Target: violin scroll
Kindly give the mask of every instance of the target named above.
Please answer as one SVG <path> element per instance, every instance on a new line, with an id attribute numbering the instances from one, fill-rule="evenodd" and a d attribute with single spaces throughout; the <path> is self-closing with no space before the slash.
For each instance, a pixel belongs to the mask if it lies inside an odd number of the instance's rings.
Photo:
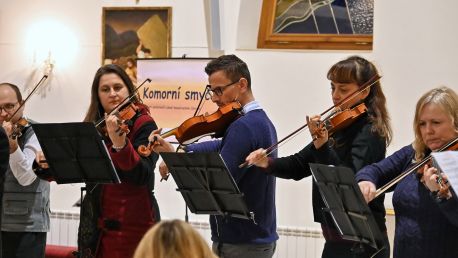
<path id="1" fill-rule="evenodd" d="M 150 156 L 152 151 L 153 145 L 155 143 L 151 142 L 148 142 L 148 145 L 144 146 L 146 145 L 140 145 L 137 149 L 137 151 L 141 156 L 146 157 Z"/>

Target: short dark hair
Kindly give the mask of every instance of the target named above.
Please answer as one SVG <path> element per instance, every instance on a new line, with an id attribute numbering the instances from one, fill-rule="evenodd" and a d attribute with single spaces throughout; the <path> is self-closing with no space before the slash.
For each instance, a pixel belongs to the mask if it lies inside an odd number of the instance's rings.
<path id="1" fill-rule="evenodd" d="M 7 82 L 3 83 L 0 83 L 0 86 L 8 86 L 13 89 L 14 92 L 16 93 L 17 99 L 19 102 L 22 102 L 23 98 L 22 99 L 22 95 L 18 87 L 18 86 L 15 85 L 11 83 L 6 83 Z"/>
<path id="2" fill-rule="evenodd" d="M 248 81 L 248 88 L 251 89 L 251 78 L 249 70 L 247 64 L 235 55 L 223 55 L 209 62 L 205 68 L 205 71 L 207 74 L 209 76 L 215 72 L 220 71 L 224 71 L 226 75 L 230 80 L 235 81 L 243 77 Z"/>

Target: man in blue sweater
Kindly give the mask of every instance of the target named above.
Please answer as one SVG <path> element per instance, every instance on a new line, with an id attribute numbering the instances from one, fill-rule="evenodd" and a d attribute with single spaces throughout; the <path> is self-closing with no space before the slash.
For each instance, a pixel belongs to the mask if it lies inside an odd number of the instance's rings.
<path id="1" fill-rule="evenodd" d="M 205 70 L 209 77 L 209 90 L 212 101 L 220 107 L 235 101 L 239 102 L 243 108 L 243 115 L 230 124 L 221 139 L 193 144 L 186 146 L 186 152 L 216 152 L 220 153 L 239 188 L 243 192 L 248 209 L 253 212 L 255 221 L 235 218 L 224 219 L 220 216 L 210 216 L 210 220 L 213 246 L 213 251 L 223 258 L 271 258 L 274 254 L 278 237 L 276 230 L 275 185 L 275 177 L 264 173 L 260 168 L 254 167 L 241 169 L 237 166 L 244 162 L 246 156 L 253 151 L 262 148 L 266 148 L 277 142 L 276 131 L 272 123 L 255 99 L 252 92 L 250 74 L 246 63 L 234 55 L 223 55 L 207 64 Z M 158 152 L 166 151 L 167 152 L 174 151 L 173 147 L 159 136 L 160 130 L 156 130 L 151 135 L 149 140 L 156 139 L 154 150 Z M 159 169 L 163 177 L 168 174 L 168 168 L 162 163 Z M 270 156 L 276 157 L 278 153 L 274 152 Z"/>

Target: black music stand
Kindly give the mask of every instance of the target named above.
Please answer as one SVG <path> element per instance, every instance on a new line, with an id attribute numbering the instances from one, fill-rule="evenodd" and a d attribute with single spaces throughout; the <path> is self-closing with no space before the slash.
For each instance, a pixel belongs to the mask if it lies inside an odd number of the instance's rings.
<path id="1" fill-rule="evenodd" d="M 181 193 L 191 212 L 198 214 L 218 215 L 254 220 L 254 213 L 249 211 L 244 200 L 243 195 L 238 188 L 219 153 L 184 153 L 162 152 L 161 156 L 169 169 L 178 187 L 177 191 Z"/>
<path id="2" fill-rule="evenodd" d="M 93 123 L 87 122 L 80 123 L 60 123 L 38 124 L 31 124 L 41 146 L 47 162 L 49 165 L 49 175 L 54 178 L 57 184 L 80 183 L 120 183 L 120 181 L 103 140 L 96 129 Z"/>
<path id="3" fill-rule="evenodd" d="M 351 240 L 368 245 L 379 251 L 384 248 L 384 243 L 381 232 L 376 223 L 371 211 L 364 198 L 355 180 L 353 171 L 349 168 L 345 167 L 337 167 L 310 163 L 310 168 L 316 183 L 319 188 L 322 198 L 327 208 L 324 209 L 325 212 L 330 214 L 337 228 L 343 239 Z"/>
<path id="4" fill-rule="evenodd" d="M 60 123 L 38 124 L 31 124 L 36 135 L 49 166 L 45 173 L 47 177 L 51 177 L 58 184 L 81 183 L 120 183 L 120 181 L 105 144 L 102 138 L 92 122 L 81 122 L 79 123 Z M 86 187 L 81 187 L 80 197 L 80 201 L 83 200 L 83 192 L 87 190 Z M 77 257 L 82 257 L 82 251 L 78 245 L 78 252 L 73 254 Z M 82 205 L 79 205 L 80 209 L 80 214 L 82 214 Z"/>

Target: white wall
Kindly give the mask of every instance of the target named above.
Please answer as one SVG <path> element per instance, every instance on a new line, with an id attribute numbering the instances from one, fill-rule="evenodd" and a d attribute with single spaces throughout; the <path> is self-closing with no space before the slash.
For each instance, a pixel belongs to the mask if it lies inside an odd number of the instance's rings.
<path id="1" fill-rule="evenodd" d="M 458 20 L 455 11 L 458 7 L 458 2 L 454 0 L 430 1 L 425 0 L 411 1 L 388 0 L 375 2 L 375 24 L 374 51 L 259 50 L 255 48 L 261 0 L 220 0 L 222 43 L 226 53 L 235 53 L 247 62 L 251 70 L 255 95 L 265 108 L 276 126 L 280 138 L 303 124 L 306 115 L 319 113 L 331 105 L 329 84 L 325 76 L 328 68 L 337 61 L 354 54 L 359 54 L 375 62 L 383 75 L 382 81 L 393 123 L 394 140 L 389 149 L 389 153 L 412 141 L 411 126 L 415 101 L 419 96 L 432 87 L 443 84 L 458 90 L 457 66 L 458 54 L 458 37 L 456 27 Z M 81 121 L 89 102 L 89 90 L 93 75 L 100 64 L 101 42 L 101 6 L 172 6 L 172 55 L 178 57 L 185 53 L 190 57 L 204 57 L 208 55 L 207 31 L 203 0 L 173 0 L 165 1 L 141 0 L 136 5 L 135 1 L 53 0 L 0 0 L 0 80 L 13 82 L 22 85 L 36 83 L 31 79 L 34 67 L 23 48 L 24 33 L 33 23 L 45 18 L 53 18 L 66 25 L 78 38 L 79 50 L 71 68 L 61 68 L 57 63 L 50 90 L 45 96 L 34 96 L 26 108 L 29 116 L 41 122 Z M 278 180 L 277 197 L 277 210 L 280 226 L 315 226 L 311 214 L 311 178 L 299 182 Z M 156 184 L 156 192 L 164 217 L 183 217 L 184 204 L 181 197 L 175 191 L 175 184 L 170 181 Z M 77 186 L 52 186 L 52 209 L 66 210 L 79 196 Z M 278 149 L 281 156 L 293 153 L 310 141 L 308 134 L 304 133 Z M 205 216 L 192 215 L 191 219 L 206 220 Z"/>

